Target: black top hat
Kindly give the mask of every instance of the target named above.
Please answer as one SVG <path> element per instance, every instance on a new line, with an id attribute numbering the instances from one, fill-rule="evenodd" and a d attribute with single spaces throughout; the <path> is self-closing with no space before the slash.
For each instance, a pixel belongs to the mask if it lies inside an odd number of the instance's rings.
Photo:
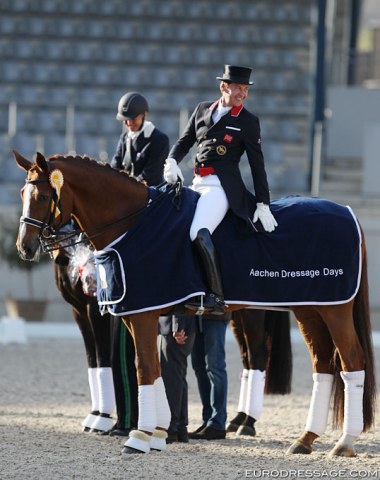
<path id="1" fill-rule="evenodd" d="M 250 77 L 252 69 L 247 67 L 237 66 L 225 65 L 224 68 L 225 68 L 224 72 L 223 77 L 215 77 L 219 80 L 224 81 L 231 83 L 235 83 L 251 85 L 255 82 L 250 82 Z"/>

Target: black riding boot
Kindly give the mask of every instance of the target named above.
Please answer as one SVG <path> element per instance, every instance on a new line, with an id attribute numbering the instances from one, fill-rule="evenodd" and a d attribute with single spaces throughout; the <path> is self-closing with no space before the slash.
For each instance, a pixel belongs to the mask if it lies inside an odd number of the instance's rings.
<path id="1" fill-rule="evenodd" d="M 194 243 L 199 253 L 206 276 L 208 290 L 206 295 L 203 299 L 203 306 L 207 313 L 213 313 L 217 315 L 223 315 L 225 306 L 221 278 L 220 269 L 216 251 L 209 230 L 205 228 L 199 230 Z M 193 310 L 200 310 L 202 306 L 201 302 L 191 301 L 185 304 L 185 306 Z"/>

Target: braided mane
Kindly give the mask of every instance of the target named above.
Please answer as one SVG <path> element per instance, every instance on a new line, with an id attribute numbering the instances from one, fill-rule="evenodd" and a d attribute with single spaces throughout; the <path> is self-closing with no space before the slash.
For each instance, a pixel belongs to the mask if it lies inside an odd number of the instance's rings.
<path id="1" fill-rule="evenodd" d="M 64 155 L 56 154 L 48 158 L 49 161 L 61 160 L 62 161 L 67 162 L 84 163 L 82 162 L 89 163 L 95 167 L 104 168 L 108 170 L 106 171 L 113 172 L 116 174 L 121 175 L 128 178 L 129 180 L 138 182 L 136 178 L 132 176 L 126 171 L 117 169 L 113 167 L 108 163 L 99 161 L 87 155 L 69 155 L 71 154 Z"/>

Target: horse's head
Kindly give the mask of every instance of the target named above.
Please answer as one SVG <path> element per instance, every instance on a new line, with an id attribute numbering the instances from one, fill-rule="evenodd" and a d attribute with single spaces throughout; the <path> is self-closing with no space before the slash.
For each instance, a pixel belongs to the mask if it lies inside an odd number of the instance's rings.
<path id="1" fill-rule="evenodd" d="M 23 207 L 20 222 L 20 226 L 16 245 L 21 259 L 32 261 L 38 261 L 41 250 L 41 242 L 45 239 L 49 239 L 54 231 L 61 225 L 67 222 L 70 218 L 70 208 L 66 209 L 66 216 L 62 206 L 65 202 L 62 194 L 63 180 L 63 174 L 59 169 L 55 169 L 50 161 L 46 159 L 41 153 L 37 152 L 36 157 L 36 162 L 32 163 L 17 152 L 13 151 L 16 162 L 18 166 L 27 172 L 27 177 L 25 185 L 21 190 L 21 195 Z"/>

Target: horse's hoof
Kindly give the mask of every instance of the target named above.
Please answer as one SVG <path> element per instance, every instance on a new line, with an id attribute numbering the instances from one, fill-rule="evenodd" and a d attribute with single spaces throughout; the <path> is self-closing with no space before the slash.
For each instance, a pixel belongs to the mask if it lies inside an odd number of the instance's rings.
<path id="1" fill-rule="evenodd" d="M 286 453 L 287 454 L 311 454 L 312 452 L 312 448 L 302 443 L 297 440 L 289 447 Z"/>
<path id="2" fill-rule="evenodd" d="M 242 426 L 239 426 L 236 432 L 236 435 L 240 436 L 241 435 L 249 436 L 253 437 L 256 436 L 256 431 L 254 427 L 249 426 L 245 425 L 240 425 Z"/>
<path id="3" fill-rule="evenodd" d="M 328 457 L 331 458 L 338 456 L 343 457 L 355 457 L 357 456 L 355 450 L 351 447 L 339 444 L 338 444 L 329 452 Z"/>
<path id="4" fill-rule="evenodd" d="M 113 429 L 109 432 L 109 436 L 120 436 L 125 437 L 129 436 L 131 430 L 129 429 Z"/>
<path id="5" fill-rule="evenodd" d="M 231 422 L 227 425 L 226 432 L 229 433 L 236 433 L 240 426 L 241 425 Z"/>
<path id="6" fill-rule="evenodd" d="M 122 453 L 125 454 L 143 454 L 146 453 L 142 451 L 131 447 L 125 446 L 124 446 L 122 450 Z"/>

